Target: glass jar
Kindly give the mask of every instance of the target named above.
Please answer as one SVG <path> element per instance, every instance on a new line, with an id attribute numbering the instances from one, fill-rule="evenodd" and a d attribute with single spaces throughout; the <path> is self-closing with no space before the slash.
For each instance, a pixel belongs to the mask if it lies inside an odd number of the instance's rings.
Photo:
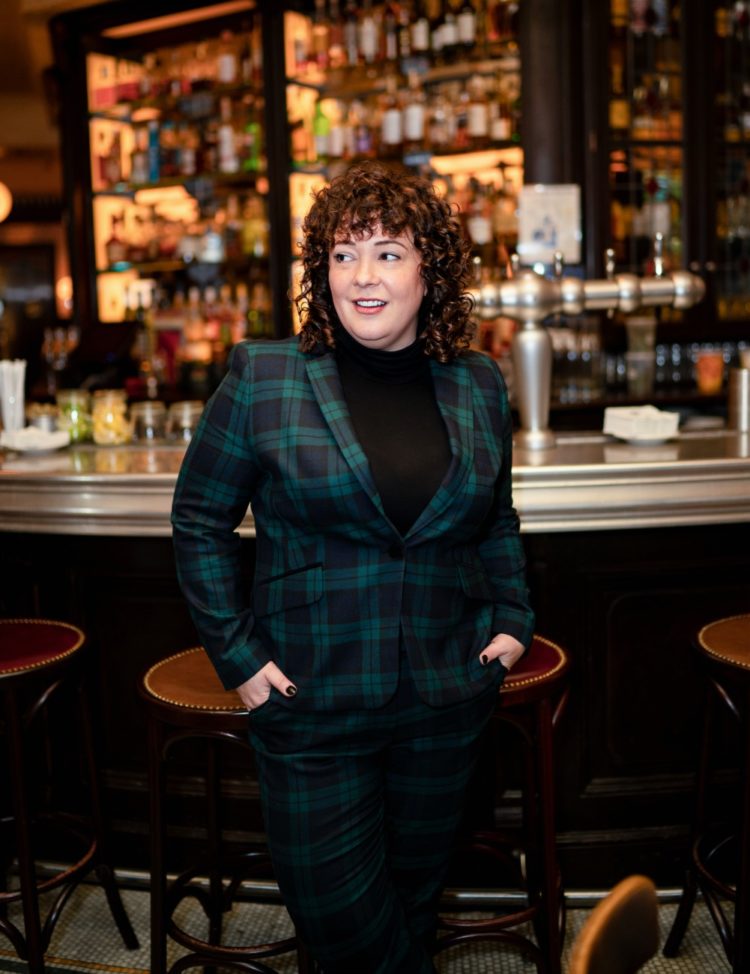
<path id="1" fill-rule="evenodd" d="M 127 400 L 125 391 L 118 389 L 105 389 L 94 392 L 92 415 L 93 425 L 93 438 L 95 443 L 101 445 L 119 445 L 129 442 L 132 436 L 132 426 L 127 415 Z"/>
<path id="2" fill-rule="evenodd" d="M 199 400 L 174 402 L 170 407 L 168 418 L 168 435 L 170 439 L 186 442 L 190 440 L 204 409 L 204 404 Z"/>
<path id="3" fill-rule="evenodd" d="M 57 391 L 56 400 L 58 409 L 57 428 L 68 431 L 71 443 L 80 443 L 91 439 L 92 433 L 91 398 L 87 391 L 76 389 L 65 389 Z"/>
<path id="4" fill-rule="evenodd" d="M 166 431 L 166 407 L 164 403 L 159 401 L 150 400 L 136 403 L 131 407 L 131 418 L 133 426 L 133 440 L 141 442 L 151 442 L 164 439 Z"/>

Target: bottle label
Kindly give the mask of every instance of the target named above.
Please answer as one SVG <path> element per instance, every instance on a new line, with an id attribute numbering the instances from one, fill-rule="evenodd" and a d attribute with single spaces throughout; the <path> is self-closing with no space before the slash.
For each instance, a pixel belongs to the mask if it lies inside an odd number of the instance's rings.
<path id="1" fill-rule="evenodd" d="M 425 109 L 423 103 L 415 102 L 406 106 L 404 110 L 403 127 L 404 137 L 406 141 L 413 142 L 421 142 L 424 137 L 425 125 Z"/>
<path id="2" fill-rule="evenodd" d="M 476 245 L 481 246 L 488 244 L 492 241 L 492 229 L 491 222 L 487 216 L 480 214 L 476 214 L 469 217 L 467 221 L 467 229 L 472 240 Z"/>
<path id="3" fill-rule="evenodd" d="M 345 152 L 345 130 L 343 126 L 335 125 L 331 127 L 328 137 L 328 155 L 333 158 L 341 158 Z"/>
<path id="4" fill-rule="evenodd" d="M 235 83 L 237 76 L 237 59 L 233 53 L 222 53 L 217 60 L 217 79 L 220 84 L 231 84 Z"/>
<path id="5" fill-rule="evenodd" d="M 467 115 L 467 127 L 469 136 L 474 137 L 487 137 L 489 125 L 488 110 L 488 104 L 481 102 L 469 103 Z"/>
<path id="6" fill-rule="evenodd" d="M 476 16 L 473 10 L 462 11 L 458 14 L 457 21 L 459 42 L 463 45 L 470 47 L 474 45 L 476 41 Z"/>
<path id="7" fill-rule="evenodd" d="M 412 24 L 411 31 L 411 45 L 414 52 L 428 52 L 430 47 L 429 24 L 426 18 L 422 17 Z"/>
<path id="8" fill-rule="evenodd" d="M 493 141 L 506 141 L 510 139 L 512 132 L 510 119 L 506 116 L 498 116 L 492 120 L 490 131 L 490 136 Z"/>
<path id="9" fill-rule="evenodd" d="M 373 16 L 367 16 L 361 21 L 359 40 L 360 49 L 365 63 L 373 63 L 376 59 L 378 47 L 378 42 L 377 27 Z"/>
<path id="10" fill-rule="evenodd" d="M 384 144 L 392 146 L 400 144 L 403 140 L 403 116 L 401 110 L 397 108 L 389 108 L 384 112 L 382 120 L 381 136 Z"/>

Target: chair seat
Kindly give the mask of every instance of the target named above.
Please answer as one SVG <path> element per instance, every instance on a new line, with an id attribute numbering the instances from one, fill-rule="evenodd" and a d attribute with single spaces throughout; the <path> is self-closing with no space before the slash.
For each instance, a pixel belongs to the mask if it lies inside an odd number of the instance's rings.
<path id="1" fill-rule="evenodd" d="M 81 648 L 84 642 L 84 633 L 75 626 L 62 622 L 38 619 L 0 619 L 0 678 L 19 675 L 26 672 L 43 668 L 71 656 Z"/>
<path id="2" fill-rule="evenodd" d="M 750 614 L 743 614 L 721 619 L 708 624 L 699 631 L 697 639 L 700 648 L 711 660 L 744 670 L 750 670 Z"/>
<path id="3" fill-rule="evenodd" d="M 150 668 L 144 676 L 143 688 L 153 698 L 169 705 L 189 711 L 242 714 L 248 712 L 235 690 L 227 691 L 222 685 L 208 656 L 202 647 L 195 647 L 165 658 Z"/>
<path id="4" fill-rule="evenodd" d="M 563 676 L 569 665 L 569 658 L 562 648 L 541 636 L 534 635 L 529 651 L 515 665 L 505 678 L 500 691 L 501 698 L 509 697 L 512 699 L 515 694 L 533 689 L 545 692 Z"/>

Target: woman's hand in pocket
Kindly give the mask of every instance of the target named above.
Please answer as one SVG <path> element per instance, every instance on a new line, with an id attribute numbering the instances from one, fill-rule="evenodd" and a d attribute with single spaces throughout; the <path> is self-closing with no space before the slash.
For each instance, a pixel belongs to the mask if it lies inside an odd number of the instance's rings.
<path id="1" fill-rule="evenodd" d="M 511 670 L 514 664 L 518 661 L 525 651 L 524 645 L 514 637 L 508 634 L 498 634 L 491 641 L 480 653 L 480 659 L 484 666 L 497 659 L 507 670 Z"/>
<path id="2" fill-rule="evenodd" d="M 249 711 L 259 708 L 268 701 L 273 687 L 286 696 L 292 697 L 296 694 L 297 689 L 273 661 L 269 661 L 266 665 L 245 682 L 237 687 L 236 691 Z"/>

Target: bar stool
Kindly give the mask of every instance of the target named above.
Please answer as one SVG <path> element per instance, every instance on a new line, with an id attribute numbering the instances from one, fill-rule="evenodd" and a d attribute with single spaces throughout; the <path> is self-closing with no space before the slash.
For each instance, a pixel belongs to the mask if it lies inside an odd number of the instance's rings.
<path id="1" fill-rule="evenodd" d="M 167 946 L 169 937 L 190 951 L 169 967 L 169 974 L 208 965 L 234 970 L 275 974 L 261 959 L 296 951 L 300 974 L 313 974 L 314 964 L 296 937 L 240 947 L 221 945 L 222 915 L 231 909 L 242 881 L 267 871 L 271 860 L 266 850 L 258 849 L 230 857 L 222 854 L 222 843 L 219 753 L 221 743 L 237 744 L 251 751 L 247 733 L 247 711 L 236 692 L 224 690 L 203 647 L 195 647 L 163 659 L 148 670 L 140 685 L 140 695 L 145 704 L 148 719 L 151 845 L 151 974 L 164 974 L 167 970 Z M 190 739 L 203 739 L 209 743 L 206 776 L 207 819 L 207 857 L 167 884 L 165 855 L 166 841 L 165 793 L 166 763 L 173 744 Z M 208 940 L 201 940 L 180 927 L 173 917 L 178 904 L 191 897 L 200 904 L 208 920 Z M 195 882 L 202 876 L 208 879 L 207 886 Z"/>
<path id="2" fill-rule="evenodd" d="M 523 742 L 524 787 L 523 792 L 522 852 L 525 858 L 525 876 L 520 877 L 525 889 L 525 903 L 520 909 L 482 919 L 440 916 L 440 927 L 448 932 L 438 940 L 437 951 L 475 941 L 497 941 L 512 945 L 535 963 L 538 971 L 544 974 L 561 974 L 562 931 L 564 927 L 563 897 L 556 851 L 553 761 L 553 734 L 568 697 L 567 677 L 570 663 L 567 653 L 557 644 L 536 634 L 528 653 L 513 668 L 503 683 L 493 721 L 510 724 L 519 731 Z M 500 868 L 508 865 L 513 844 L 511 838 L 498 830 L 475 831 L 460 847 L 461 854 L 475 854 Z M 531 922 L 537 942 L 514 929 Z M 482 910 L 481 900 L 477 899 L 475 905 Z M 470 894 L 464 902 L 473 903 Z"/>
<path id="3" fill-rule="evenodd" d="M 109 860 L 107 858 L 90 714 L 80 661 L 86 637 L 81 630 L 64 622 L 36 619 L 0 619 L 0 693 L 2 697 L 4 734 L 7 740 L 13 815 L 3 823 L 13 824 L 18 867 L 19 889 L 0 891 L 0 931 L 9 939 L 18 957 L 27 962 L 31 974 L 44 974 L 46 952 L 56 924 L 71 893 L 86 875 L 94 870 L 105 891 L 109 907 L 127 949 L 138 949 L 138 941 L 125 911 Z M 32 763 L 29 735 L 43 715 L 50 715 L 48 706 L 61 690 L 75 691 L 80 724 L 82 753 L 89 785 L 90 823 L 55 810 L 36 811 L 29 784 L 42 776 L 43 769 Z M 53 877 L 42 879 L 37 875 L 36 840 L 44 829 L 53 828 L 81 843 L 84 850 L 79 858 Z M 39 894 L 59 890 L 43 922 L 40 912 Z M 8 918 L 7 906 L 20 902 L 23 910 L 23 931 Z"/>
<path id="4" fill-rule="evenodd" d="M 707 673 L 706 700 L 696 791 L 696 804 L 691 853 L 685 884 L 676 916 L 664 949 L 665 957 L 676 957 L 687 927 L 698 890 L 701 892 L 717 929 L 725 952 L 734 974 L 746 974 L 750 967 L 750 613 L 721 619 L 708 624 L 699 631 L 694 642 Z M 711 764 L 716 718 L 722 710 L 731 715 L 740 726 L 742 795 L 738 821 L 732 825 L 716 825 L 711 822 L 708 810 L 710 792 Z M 721 900 L 735 902 L 735 912 L 733 929 Z"/>

